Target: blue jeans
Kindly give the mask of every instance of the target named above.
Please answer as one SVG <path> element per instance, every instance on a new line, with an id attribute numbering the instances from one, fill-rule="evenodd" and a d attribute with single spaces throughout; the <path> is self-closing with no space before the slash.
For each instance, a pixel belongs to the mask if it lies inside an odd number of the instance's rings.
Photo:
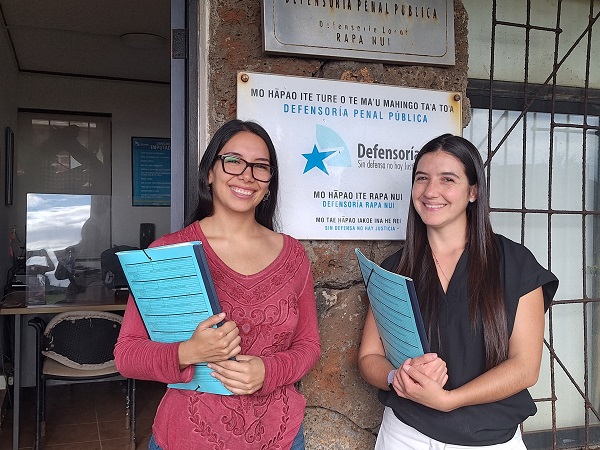
<path id="1" fill-rule="evenodd" d="M 301 424 L 299 431 L 294 440 L 290 449 L 291 450 L 305 450 L 305 443 L 303 429 L 303 425 Z M 158 445 L 155 440 L 153 435 L 152 435 L 149 442 L 148 450 L 162 450 Z"/>
<path id="2" fill-rule="evenodd" d="M 155 440 L 153 435 L 152 435 L 149 442 L 148 449 L 149 450 L 162 450 L 158 445 Z"/>
<path id="3" fill-rule="evenodd" d="M 291 450 L 305 450 L 305 443 L 303 430 L 303 426 L 302 423 L 299 430 L 294 440 L 290 449 Z"/>

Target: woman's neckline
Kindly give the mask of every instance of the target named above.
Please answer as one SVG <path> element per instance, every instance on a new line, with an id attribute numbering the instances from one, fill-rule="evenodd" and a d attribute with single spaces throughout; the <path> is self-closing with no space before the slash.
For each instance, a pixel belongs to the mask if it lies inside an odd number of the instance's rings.
<path id="1" fill-rule="evenodd" d="M 227 271 L 240 277 L 249 278 L 260 276 L 274 269 L 279 265 L 281 260 L 284 258 L 288 251 L 290 238 L 285 234 L 281 233 L 283 237 L 283 245 L 281 250 L 275 259 L 268 264 L 264 269 L 252 274 L 243 274 L 233 269 L 224 262 L 214 250 L 203 231 L 199 221 L 195 221 L 195 225 L 203 243 L 207 256 L 218 262 L 220 267 Z"/>

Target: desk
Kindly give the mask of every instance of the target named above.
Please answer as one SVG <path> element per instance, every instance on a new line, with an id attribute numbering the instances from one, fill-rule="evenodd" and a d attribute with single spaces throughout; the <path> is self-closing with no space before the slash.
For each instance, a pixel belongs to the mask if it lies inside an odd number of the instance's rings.
<path id="1" fill-rule="evenodd" d="M 124 311 L 126 306 L 127 298 L 116 298 L 114 292 L 101 285 L 89 285 L 85 291 L 61 301 L 50 305 L 38 305 L 26 306 L 26 297 L 24 291 L 15 291 L 6 296 L 3 303 L 20 305 L 13 307 L 6 307 L 0 308 L 0 316 L 14 316 L 15 343 L 14 348 L 14 362 L 13 385 L 14 390 L 13 405 L 13 450 L 18 450 L 19 444 L 20 400 L 21 376 L 21 353 L 22 319 L 24 315 L 49 314 L 56 314 L 69 311 L 81 310 L 92 311 Z"/>

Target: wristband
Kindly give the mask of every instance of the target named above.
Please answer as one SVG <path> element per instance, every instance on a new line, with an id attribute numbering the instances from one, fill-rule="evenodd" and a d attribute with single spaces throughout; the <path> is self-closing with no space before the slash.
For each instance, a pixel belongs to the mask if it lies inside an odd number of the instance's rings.
<path id="1" fill-rule="evenodd" d="M 388 384 L 391 388 L 393 381 L 396 370 L 395 369 L 391 371 L 390 371 L 387 378 Z"/>

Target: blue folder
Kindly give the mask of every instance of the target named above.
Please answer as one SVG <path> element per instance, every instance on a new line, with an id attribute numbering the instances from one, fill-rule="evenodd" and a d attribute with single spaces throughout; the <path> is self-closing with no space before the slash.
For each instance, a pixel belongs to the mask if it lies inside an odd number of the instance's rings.
<path id="1" fill-rule="evenodd" d="M 359 264 L 374 317 L 383 344 L 387 359 L 398 369 L 406 359 L 422 355 L 430 351 L 429 345 L 420 310 L 414 284 L 412 279 L 386 270 L 364 256 L 360 249 L 355 249 Z"/>
<path id="2" fill-rule="evenodd" d="M 198 324 L 212 315 L 220 313 L 221 309 L 201 241 L 194 241 L 178 244 L 154 247 L 143 250 L 135 250 L 116 252 L 128 281 L 129 287 L 149 335 L 153 341 L 169 343 L 185 341 L 191 337 Z M 233 395 L 221 382 L 210 375 L 212 371 L 206 364 L 196 364 L 193 379 L 188 383 L 169 384 L 170 388 L 185 389 L 224 395 Z"/>

